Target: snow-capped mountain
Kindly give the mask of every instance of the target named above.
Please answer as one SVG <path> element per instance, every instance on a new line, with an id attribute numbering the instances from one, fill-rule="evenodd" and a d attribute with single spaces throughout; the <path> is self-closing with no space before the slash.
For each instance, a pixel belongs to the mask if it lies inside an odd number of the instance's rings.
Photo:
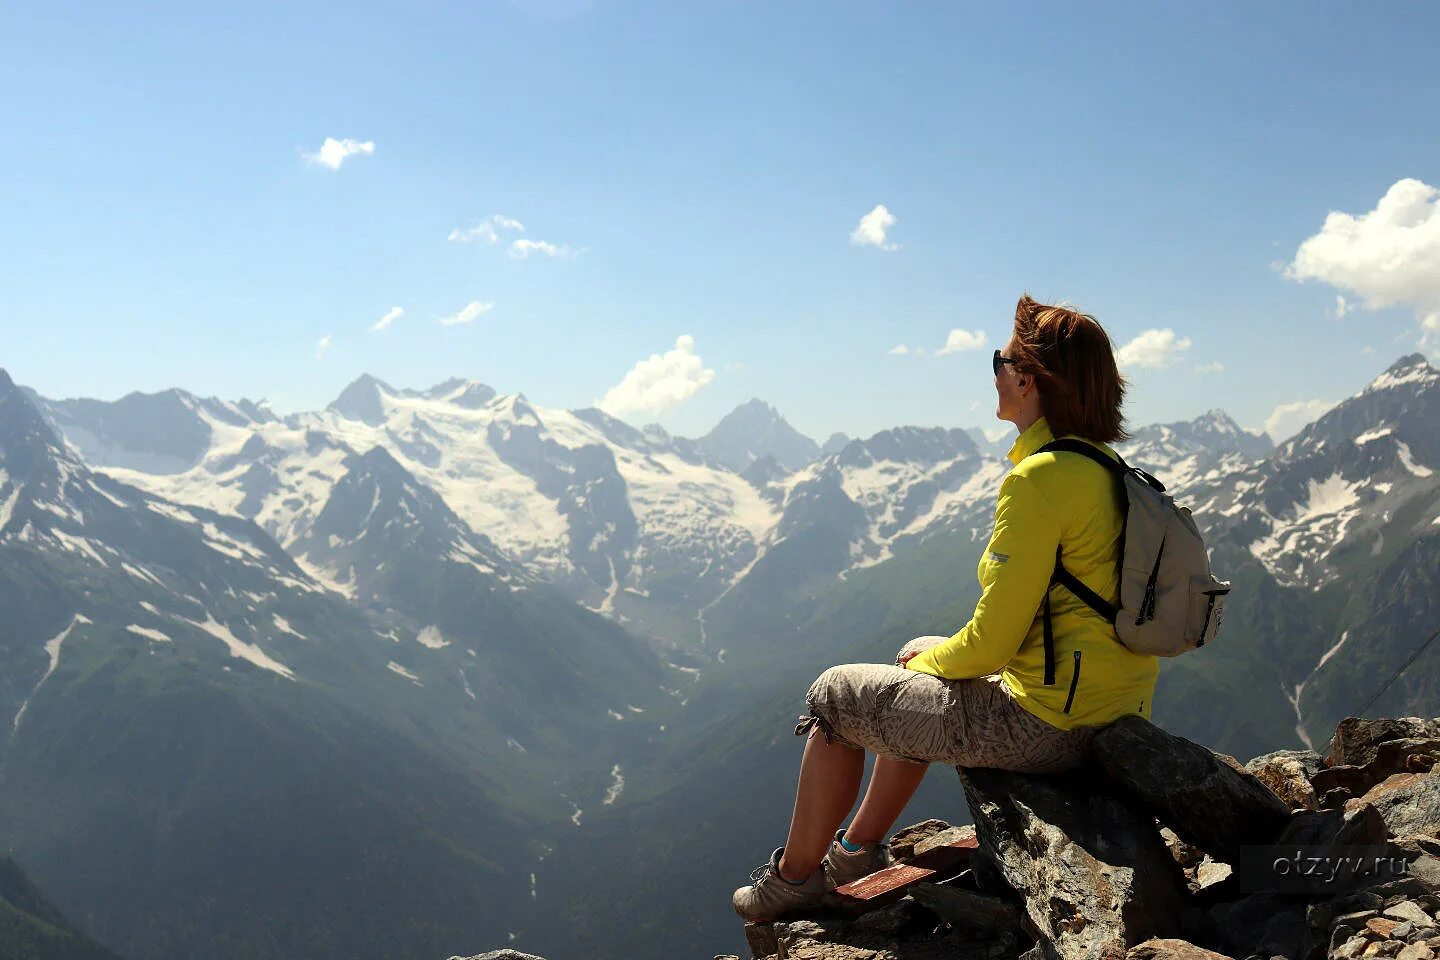
<path id="1" fill-rule="evenodd" d="M 436 492 L 472 531 L 491 540 L 504 555 L 590 606 L 658 634 L 685 630 L 686 614 L 721 593 L 754 558 L 758 544 L 779 513 L 750 482 L 707 457 L 694 442 L 669 437 L 660 429 L 639 431 L 597 410 L 569 411 L 535 408 L 520 394 L 497 395 L 486 385 L 456 379 L 423 391 L 397 390 L 368 375 L 350 384 L 327 410 L 278 419 L 258 408 L 219 404 L 175 391 L 166 399 L 171 419 L 186 426 L 186 445 L 166 445 L 164 461 L 146 460 L 155 445 L 131 440 L 143 427 L 99 403 L 76 401 L 48 402 L 46 411 L 84 458 L 125 480 L 169 498 L 253 518 L 321 577 L 324 566 L 308 557 L 316 542 L 307 535 L 354 457 L 380 446 L 417 480 Z"/>
<path id="2" fill-rule="evenodd" d="M 698 446 L 718 462 L 736 472 L 742 472 L 762 457 L 771 457 L 786 473 L 798 470 L 813 461 L 821 452 L 820 446 L 796 430 L 770 405 L 758 399 L 753 399 L 738 407 L 721 419 L 711 431 L 697 441 Z"/>
<path id="3" fill-rule="evenodd" d="M 1116 451 L 1129 463 L 1140 465 L 1163 482 L 1171 492 L 1183 491 L 1191 485 L 1207 478 L 1213 480 L 1233 472 L 1269 455 L 1274 447 L 1268 435 L 1251 433 L 1238 426 L 1223 410 L 1214 409 L 1191 421 L 1148 426 L 1135 430 L 1130 440 L 1115 446 Z"/>
<path id="4" fill-rule="evenodd" d="M 1440 375 L 1419 353 L 1403 357 L 1358 393 L 1344 401 L 1275 449 L 1270 456 L 1244 469 L 1223 471 L 1221 476 L 1188 474 L 1180 489 L 1194 500 L 1196 513 L 1263 564 L 1278 581 L 1314 590 L 1344 575 L 1351 557 L 1379 557 L 1391 545 L 1425 534 L 1440 533 L 1440 430 Z"/>
<path id="5" fill-rule="evenodd" d="M 328 492 L 295 541 L 345 594 L 317 583 L 261 526 L 239 515 L 160 497 L 89 467 L 66 445 L 28 397 L 0 370 L 0 711 L 0 834 L 69 913 L 89 918 L 131 956 L 204 955 L 221 939 L 245 953 L 274 937 L 298 944 L 317 929 L 337 930 L 327 942 L 347 956 L 393 956 L 415 948 L 443 950 L 441 927 L 474 926 L 474 902 L 499 905 L 483 922 L 487 939 L 498 939 L 531 900 L 527 878 L 546 839 L 571 828 L 575 801 L 605 803 L 609 770 L 654 731 L 675 675 L 644 643 L 518 568 L 379 446 L 358 455 L 312 434 Z M 268 450 L 263 438 L 214 416 L 214 406 L 181 397 L 167 409 L 190 412 L 214 434 Z M 286 457 L 231 462 L 237 482 L 253 470 L 284 476 Z M 389 903 L 383 921 L 357 916 L 355 904 Z M 148 452 L 173 457 L 180 448 L 155 441 Z M 295 429 L 256 416 L 269 430 Z"/>

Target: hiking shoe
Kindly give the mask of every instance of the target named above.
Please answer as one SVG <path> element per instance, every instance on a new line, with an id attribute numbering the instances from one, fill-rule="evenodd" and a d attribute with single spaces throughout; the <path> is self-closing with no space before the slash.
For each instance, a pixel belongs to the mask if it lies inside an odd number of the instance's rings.
<path id="1" fill-rule="evenodd" d="M 732 896 L 732 904 L 737 914 L 746 921 L 761 922 L 773 920 L 786 913 L 819 906 L 826 890 L 823 869 L 818 869 L 801 884 L 792 884 L 781 878 L 779 864 L 784 847 L 774 850 L 768 863 L 757 868 L 750 875 L 755 884 L 737 889 Z"/>
<path id="2" fill-rule="evenodd" d="M 843 847 L 840 841 L 846 831 L 838 830 L 823 862 L 827 888 L 831 890 L 869 875 L 891 865 L 893 861 L 887 843 L 866 843 L 857 852 L 851 852 Z"/>

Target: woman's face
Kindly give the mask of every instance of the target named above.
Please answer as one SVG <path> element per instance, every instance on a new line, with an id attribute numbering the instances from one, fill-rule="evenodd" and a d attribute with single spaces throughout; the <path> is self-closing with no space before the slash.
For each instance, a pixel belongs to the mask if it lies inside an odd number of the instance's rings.
<path id="1" fill-rule="evenodd" d="M 1022 404 L 1019 387 L 1021 383 L 1029 384 L 1029 377 L 1019 374 L 1013 364 L 1004 364 L 995 378 L 995 385 L 997 393 L 997 406 L 996 415 L 998 419 L 1014 422 L 1021 415 Z M 1003 357 L 1013 357 L 1014 333 L 1006 343 L 1001 352 Z"/>

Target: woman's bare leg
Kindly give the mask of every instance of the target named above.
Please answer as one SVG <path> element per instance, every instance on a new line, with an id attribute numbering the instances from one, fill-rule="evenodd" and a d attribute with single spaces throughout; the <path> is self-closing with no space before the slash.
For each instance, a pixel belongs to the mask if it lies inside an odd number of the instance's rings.
<path id="1" fill-rule="evenodd" d="M 919 786 L 929 765 L 878 756 L 859 810 L 846 831 L 845 838 L 853 844 L 880 842 L 885 838 Z"/>
<path id="2" fill-rule="evenodd" d="M 809 877 L 819 866 L 838 828 L 855 803 L 863 775 L 865 754 L 863 750 L 827 740 L 817 725 L 811 731 L 805 747 L 798 781 L 796 799 L 784 852 L 779 866 L 782 878 L 798 881 Z"/>

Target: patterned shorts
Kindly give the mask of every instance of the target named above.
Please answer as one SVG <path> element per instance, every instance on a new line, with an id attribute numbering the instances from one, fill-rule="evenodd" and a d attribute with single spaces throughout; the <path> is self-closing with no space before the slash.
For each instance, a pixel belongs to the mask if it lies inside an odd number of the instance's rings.
<path id="1" fill-rule="evenodd" d="M 806 699 L 809 712 L 796 727 L 796 735 L 807 735 L 817 725 L 828 740 L 896 759 L 925 763 L 938 762 L 967 767 L 986 767 L 1031 773 L 1052 773 L 1074 768 L 1084 761 L 1097 726 L 1062 730 L 1038 718 L 1015 702 L 998 675 L 962 680 L 946 680 L 893 665 L 851 664 L 829 668 L 810 686 Z M 925 636 L 907 644 L 902 652 L 921 650 L 947 638 Z"/>

